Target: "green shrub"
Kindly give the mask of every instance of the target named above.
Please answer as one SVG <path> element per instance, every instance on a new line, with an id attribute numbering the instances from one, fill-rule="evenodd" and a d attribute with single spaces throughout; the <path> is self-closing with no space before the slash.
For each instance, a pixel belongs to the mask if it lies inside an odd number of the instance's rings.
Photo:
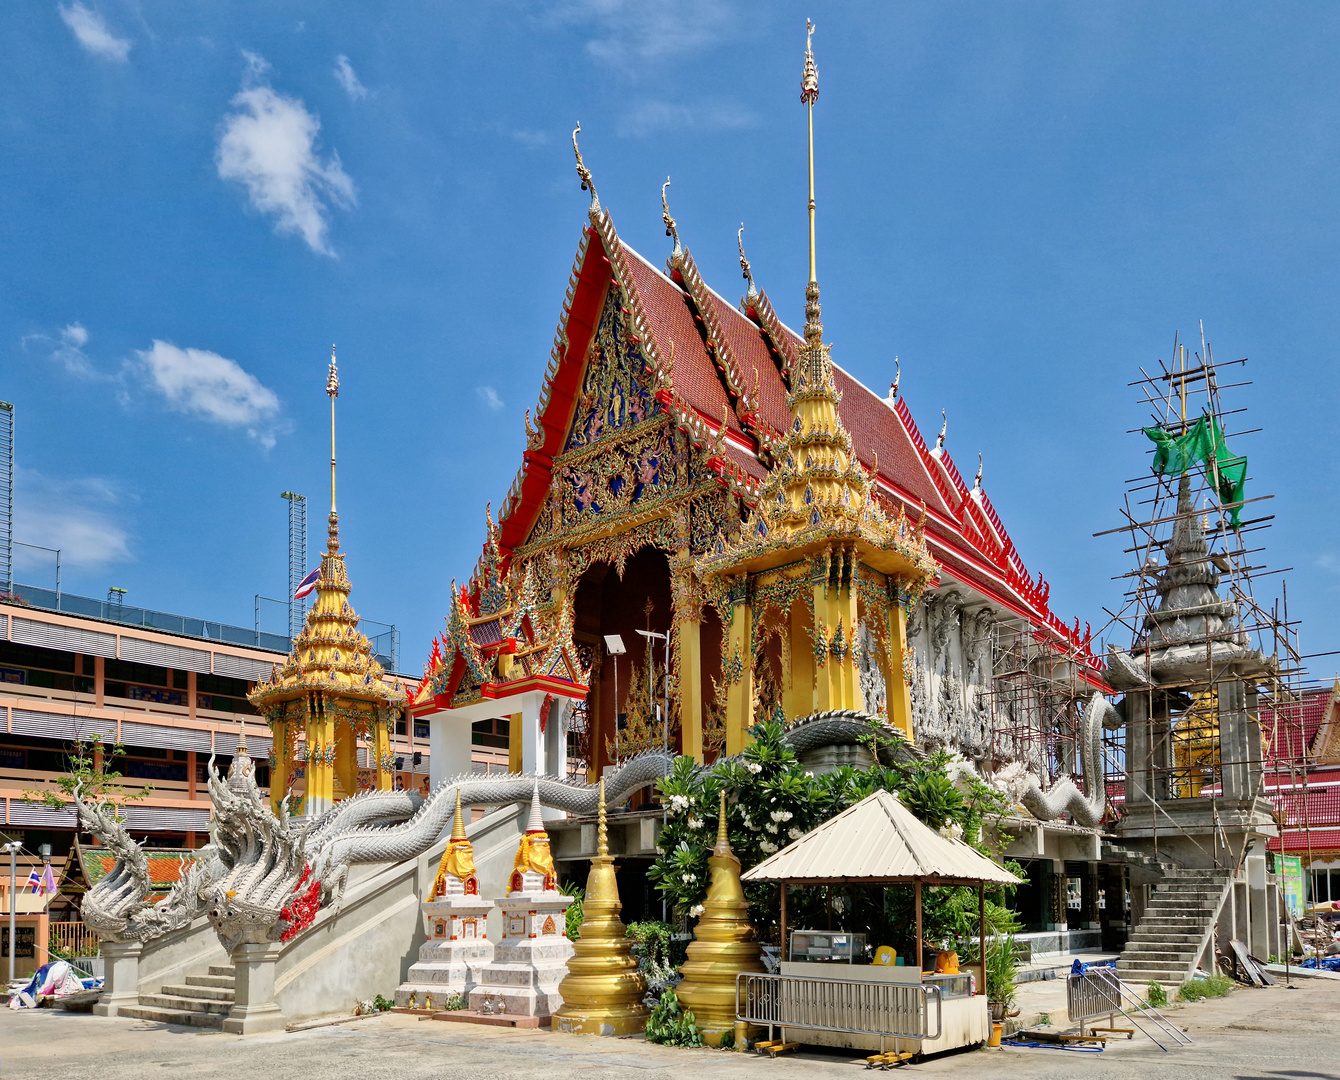
<path id="1" fill-rule="evenodd" d="M 640 971 L 651 984 L 665 984 L 674 978 L 677 973 L 671 961 L 671 947 L 673 928 L 669 923 L 652 920 L 629 923 L 626 928 L 626 936 L 634 942 L 631 949 L 633 955 L 638 959 Z"/>
<path id="2" fill-rule="evenodd" d="M 1193 1002 L 1208 998 L 1224 997 L 1233 987 L 1233 980 L 1225 976 L 1219 975 L 1194 978 L 1183 984 L 1178 993 L 1178 1001 Z"/>
<path id="3" fill-rule="evenodd" d="M 1148 984 L 1146 997 L 1148 1005 L 1153 1008 L 1162 1008 L 1167 1006 L 1168 1002 L 1166 991 L 1158 981 L 1152 981 Z"/>
<path id="4" fill-rule="evenodd" d="M 566 910 L 565 919 L 565 929 L 568 939 L 576 942 L 580 937 L 580 927 L 584 920 L 584 888 L 576 883 L 568 882 L 560 885 L 559 890 L 562 894 L 574 898 Z"/>
<path id="5" fill-rule="evenodd" d="M 666 989 L 662 993 L 659 1001 L 648 1018 L 644 1034 L 648 1041 L 669 1046 L 696 1047 L 705 1044 L 696 1026 L 693 1012 L 682 1010 L 674 990 Z"/>
<path id="6" fill-rule="evenodd" d="M 393 1009 L 395 1005 L 394 1001 L 379 994 L 374 997 L 372 1004 L 377 1011 L 387 1011 Z"/>
<path id="7" fill-rule="evenodd" d="M 1016 980 L 1018 965 L 1015 955 L 1015 939 L 1012 933 L 990 939 L 987 946 L 986 985 L 985 989 L 989 1002 L 1012 1006 L 1017 1002 Z"/>

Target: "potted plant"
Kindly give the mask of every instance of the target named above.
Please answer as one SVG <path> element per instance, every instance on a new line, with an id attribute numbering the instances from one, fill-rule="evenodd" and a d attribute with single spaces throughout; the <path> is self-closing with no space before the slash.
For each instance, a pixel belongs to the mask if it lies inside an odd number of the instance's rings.
<path id="1" fill-rule="evenodd" d="M 987 945 L 986 960 L 986 991 L 992 1023 L 1001 1023 L 1017 1003 L 1016 979 L 1018 966 L 1015 954 L 1014 934 L 1005 934 L 993 937 Z"/>

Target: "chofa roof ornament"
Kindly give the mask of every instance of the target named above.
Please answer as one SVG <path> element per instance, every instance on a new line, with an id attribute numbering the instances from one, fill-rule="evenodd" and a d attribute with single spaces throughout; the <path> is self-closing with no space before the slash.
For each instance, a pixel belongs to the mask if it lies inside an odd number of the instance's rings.
<path id="1" fill-rule="evenodd" d="M 589 213 L 593 218 L 600 213 L 601 208 L 591 172 L 585 165 L 577 140 L 577 136 L 581 131 L 581 126 L 579 120 L 571 135 L 576 162 L 576 170 L 581 180 L 581 188 L 590 192 L 591 200 Z"/>

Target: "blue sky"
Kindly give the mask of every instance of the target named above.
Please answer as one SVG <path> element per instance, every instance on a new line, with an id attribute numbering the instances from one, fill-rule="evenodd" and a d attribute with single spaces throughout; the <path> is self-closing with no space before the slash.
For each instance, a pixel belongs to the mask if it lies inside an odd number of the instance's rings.
<path id="1" fill-rule="evenodd" d="M 607 0 L 477 5 L 14 0 L 1 17 L 8 46 L 0 84 L 0 395 L 18 406 L 17 540 L 63 548 L 66 590 L 97 596 L 122 585 L 130 603 L 250 625 L 254 594 L 283 595 L 286 488 L 309 495 L 313 555 L 321 539 L 326 483 L 325 367 L 332 341 L 340 351 L 340 512 L 359 612 L 400 626 L 405 667 L 417 671 L 445 611 L 450 578 L 468 576 L 482 537 L 484 500 L 501 501 L 521 459 L 524 409 L 534 406 L 587 205 L 573 171 L 568 132 L 581 120 L 583 152 L 622 236 L 655 262 L 666 256 L 658 189 L 668 173 L 673 211 L 707 281 L 729 297 L 740 288 L 734 232 L 742 219 L 753 270 L 788 323 L 801 324 L 805 270 L 804 113 L 797 96 L 807 14 L 817 20 L 819 268 L 834 359 L 872 387 L 886 388 L 899 354 L 904 394 L 928 436 L 948 411 L 948 446 L 967 476 L 983 451 L 986 487 L 1029 566 L 1051 580 L 1053 610 L 1101 626 L 1129 563 L 1117 539 L 1090 536 L 1115 524 L 1124 481 L 1147 468 L 1133 378 L 1203 322 L 1219 360 L 1247 356 L 1253 387 L 1229 392 L 1229 407 L 1246 406 L 1252 495 L 1274 493 L 1264 560 L 1287 574 L 1306 653 L 1340 648 L 1340 512 L 1337 508 L 1336 389 L 1340 8 L 1318 4 L 678 3 Z M 26 552 L 19 579 L 45 585 L 52 569 Z"/>

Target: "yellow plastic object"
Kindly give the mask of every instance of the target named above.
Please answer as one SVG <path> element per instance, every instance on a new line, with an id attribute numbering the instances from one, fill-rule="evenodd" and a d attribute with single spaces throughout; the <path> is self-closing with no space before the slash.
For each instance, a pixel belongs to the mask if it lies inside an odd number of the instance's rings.
<path id="1" fill-rule="evenodd" d="M 993 1022 L 991 1026 L 991 1034 L 987 1042 L 987 1046 L 993 1048 L 1000 1048 L 1003 1024 Z"/>
<path id="2" fill-rule="evenodd" d="M 893 966 L 896 964 L 897 955 L 895 950 L 891 947 L 886 945 L 878 948 L 875 953 L 873 962 L 878 965 Z"/>

